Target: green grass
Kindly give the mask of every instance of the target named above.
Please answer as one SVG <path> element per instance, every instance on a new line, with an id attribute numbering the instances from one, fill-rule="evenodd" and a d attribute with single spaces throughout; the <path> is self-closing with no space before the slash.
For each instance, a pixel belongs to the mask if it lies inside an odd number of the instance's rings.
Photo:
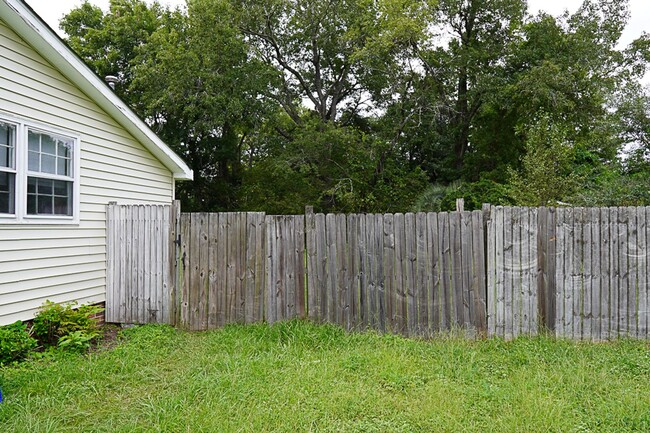
<path id="1" fill-rule="evenodd" d="M 389 432 L 650 432 L 650 346 L 645 342 L 621 341 L 604 344 L 576 343 L 545 338 L 474 341 L 450 338 L 424 342 L 371 333 L 347 334 L 338 328 L 295 321 L 275 325 L 231 326 L 215 332 L 189 333 L 162 326 L 146 326 L 125 331 L 119 346 L 84 356 L 75 355 L 37 361 L 0 370 L 0 379 L 6 402 L 0 406 L 0 432 Z"/>

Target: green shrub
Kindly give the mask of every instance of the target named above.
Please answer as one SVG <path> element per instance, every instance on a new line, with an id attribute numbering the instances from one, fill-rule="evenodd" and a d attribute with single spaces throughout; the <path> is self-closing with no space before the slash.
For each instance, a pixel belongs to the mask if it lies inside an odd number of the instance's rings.
<path id="1" fill-rule="evenodd" d="M 80 330 L 78 331 L 74 331 L 61 337 L 58 341 L 58 348 L 65 351 L 77 353 L 82 353 L 89 349 L 93 340 L 97 338 L 99 334 L 96 332 L 88 333 Z"/>
<path id="2" fill-rule="evenodd" d="M 76 332 L 81 332 L 87 336 L 92 336 L 91 341 L 99 336 L 97 321 L 92 317 L 102 311 L 101 307 L 93 305 L 83 305 L 76 308 L 77 303 L 61 304 L 56 304 L 47 300 L 34 319 L 33 324 L 33 332 L 40 342 L 45 346 L 57 346 L 61 338 Z"/>
<path id="3" fill-rule="evenodd" d="M 12 362 L 26 357 L 28 353 L 37 347 L 37 341 L 31 336 L 25 323 L 18 321 L 13 324 L 0 327 L 0 365 Z"/>

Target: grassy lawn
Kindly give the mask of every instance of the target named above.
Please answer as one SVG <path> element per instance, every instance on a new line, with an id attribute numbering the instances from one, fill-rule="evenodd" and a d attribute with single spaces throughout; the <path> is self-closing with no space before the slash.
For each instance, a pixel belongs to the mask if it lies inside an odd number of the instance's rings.
<path id="1" fill-rule="evenodd" d="M 623 341 L 604 344 L 573 343 L 542 338 L 533 339 L 472 341 L 451 338 L 432 341 L 412 341 L 400 337 L 372 334 L 346 334 L 338 328 L 296 321 L 277 325 L 231 326 L 217 332 L 189 333 L 162 326 L 146 326 L 125 331 L 118 346 L 85 356 L 69 356 L 30 362 L 0 370 L 0 379 L 6 402 L 0 406 L 0 432 L 364 432 L 650 432 L 650 344 L 641 342 Z"/>

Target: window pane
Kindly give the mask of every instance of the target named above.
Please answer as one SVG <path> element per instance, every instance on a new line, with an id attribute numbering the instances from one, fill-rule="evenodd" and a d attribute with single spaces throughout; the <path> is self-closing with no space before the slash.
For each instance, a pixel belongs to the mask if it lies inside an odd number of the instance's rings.
<path id="1" fill-rule="evenodd" d="M 0 213 L 9 214 L 15 214 L 15 175 L 11 173 L 4 173 L 0 172 Z"/>
<path id="2" fill-rule="evenodd" d="M 14 157 L 15 127 L 11 125 L 0 122 L 0 167 L 14 168 L 15 164 L 14 161 Z"/>
<path id="3" fill-rule="evenodd" d="M 69 159 L 61 158 L 57 158 L 57 173 L 58 175 L 67 176 L 71 176 L 71 172 L 70 168 L 71 160 Z"/>
<path id="4" fill-rule="evenodd" d="M 10 155 L 10 148 L 1 144 L 0 145 L 0 167 L 9 167 L 10 165 L 11 159 L 12 159 Z"/>
<path id="5" fill-rule="evenodd" d="M 57 196 L 62 196 L 67 197 L 71 195 L 70 190 L 71 186 L 72 186 L 71 182 L 59 181 L 54 181 L 54 195 Z"/>
<path id="6" fill-rule="evenodd" d="M 30 215 L 36 215 L 36 196 L 34 195 L 28 194 L 27 199 L 27 213 Z"/>
<path id="7" fill-rule="evenodd" d="M 67 197 L 54 197 L 54 214 L 59 215 L 66 215 L 71 216 L 72 214 L 70 205 L 70 199 Z"/>
<path id="8" fill-rule="evenodd" d="M 29 151 L 28 160 L 28 169 L 31 171 L 40 171 L 39 160 L 39 153 L 34 153 L 36 152 Z"/>
<path id="9" fill-rule="evenodd" d="M 52 174 L 56 174 L 56 157 L 48 154 L 41 154 L 41 168 L 40 172 Z"/>
<path id="10" fill-rule="evenodd" d="M 30 215 L 53 215 L 72 216 L 73 212 L 72 200 L 73 192 L 73 182 L 28 177 L 27 213 Z"/>
<path id="11" fill-rule="evenodd" d="M 37 195 L 37 211 L 39 215 L 53 215 L 53 207 L 52 205 L 53 197 L 48 195 Z"/>
<path id="12" fill-rule="evenodd" d="M 70 158 L 71 156 L 71 145 L 72 144 L 61 141 L 59 141 L 58 144 L 58 156 L 64 158 Z"/>
<path id="13" fill-rule="evenodd" d="M 52 155 L 56 155 L 56 143 L 54 138 L 50 136 L 45 134 L 41 134 L 41 152 L 44 153 Z"/>
<path id="14" fill-rule="evenodd" d="M 28 147 L 30 151 L 39 152 L 40 152 L 40 134 L 35 133 L 30 131 L 28 134 Z"/>
<path id="15" fill-rule="evenodd" d="M 36 194 L 37 179 L 35 178 L 30 178 L 32 177 L 28 178 L 28 194 Z"/>
<path id="16" fill-rule="evenodd" d="M 38 184 L 37 193 L 40 195 L 53 195 L 53 181 L 45 179 L 37 179 L 37 186 Z"/>

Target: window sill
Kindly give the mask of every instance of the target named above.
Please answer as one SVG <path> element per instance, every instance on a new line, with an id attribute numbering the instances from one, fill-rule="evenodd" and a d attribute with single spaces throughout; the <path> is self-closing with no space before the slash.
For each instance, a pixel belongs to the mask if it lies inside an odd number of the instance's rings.
<path id="1" fill-rule="evenodd" d="M 19 220 L 14 217 L 6 217 L 0 216 L 0 226 L 12 226 L 21 225 L 25 226 L 46 225 L 54 225 L 79 226 L 79 220 L 72 217 L 34 217 L 24 218 Z"/>

